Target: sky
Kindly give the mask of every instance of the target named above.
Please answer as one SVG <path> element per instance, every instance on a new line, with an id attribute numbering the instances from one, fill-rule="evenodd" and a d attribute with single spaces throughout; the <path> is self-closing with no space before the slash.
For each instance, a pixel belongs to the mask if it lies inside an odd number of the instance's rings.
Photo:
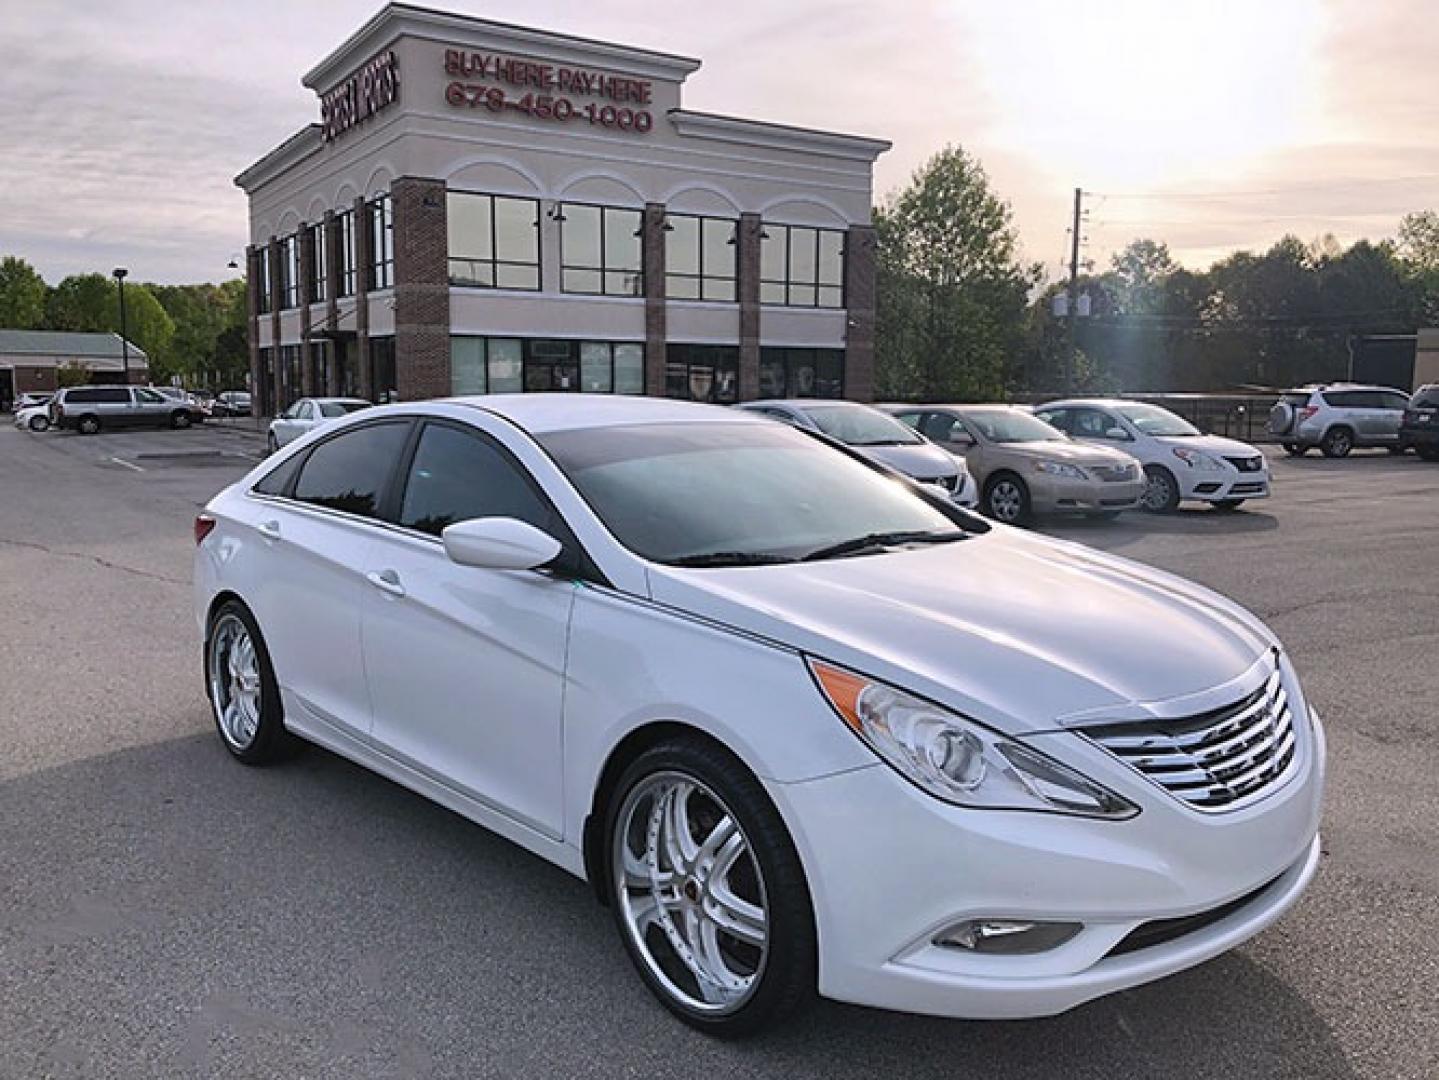
<path id="1" fill-rule="evenodd" d="M 876 165 L 877 200 L 904 185 L 915 169 L 946 144 L 960 144 L 982 161 L 997 192 L 1012 205 L 1024 255 L 1061 277 L 1075 186 L 1085 190 L 1084 258 L 1100 269 L 1133 237 L 1165 240 L 1179 261 L 1199 270 L 1236 249 L 1261 250 L 1289 231 L 1307 240 L 1331 233 L 1344 243 L 1392 236 L 1404 212 L 1439 207 L 1439 28 L 1431 0 L 899 0 L 529 0 L 522 12 L 493 0 L 429 0 L 446 9 L 699 57 L 705 64 L 684 86 L 687 108 L 883 137 L 895 145 Z M 318 105 L 299 77 L 380 7 L 372 0 L 0 0 L 0 103 L 0 254 L 23 255 L 53 283 L 66 274 L 127 265 L 134 280 L 172 283 L 223 279 L 246 241 L 246 206 L 232 177 L 318 115 Z"/>

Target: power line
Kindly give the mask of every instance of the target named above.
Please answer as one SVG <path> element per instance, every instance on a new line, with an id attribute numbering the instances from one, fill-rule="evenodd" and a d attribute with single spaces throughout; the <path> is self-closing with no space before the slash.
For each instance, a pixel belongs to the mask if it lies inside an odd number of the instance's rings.
<path id="1" fill-rule="evenodd" d="M 1390 177 L 1290 185 L 1282 188 L 1230 191 L 1190 192 L 1102 192 L 1085 191 L 1086 195 L 1118 199 L 1143 199 L 1184 201 L 1257 197 L 1283 195 L 1306 191 L 1331 191 L 1364 190 L 1377 185 L 1414 183 L 1439 180 L 1439 172 L 1399 177 Z"/>

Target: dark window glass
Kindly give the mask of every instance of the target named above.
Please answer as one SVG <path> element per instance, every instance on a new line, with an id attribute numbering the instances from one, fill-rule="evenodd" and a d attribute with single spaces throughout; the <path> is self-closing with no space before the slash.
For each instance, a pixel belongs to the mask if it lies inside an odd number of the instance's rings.
<path id="1" fill-rule="evenodd" d="M 291 309 L 299 306 L 299 287 L 300 277 L 299 252 L 299 239 L 297 234 L 283 238 L 280 243 L 280 305 L 282 309 Z"/>
<path id="2" fill-rule="evenodd" d="M 401 525 L 438 536 L 445 527 L 456 522 L 485 517 L 514 517 L 552 533 L 551 511 L 522 472 L 503 451 L 482 437 L 446 425 L 428 424 L 423 431 L 408 476 L 399 519 Z"/>
<path id="3" fill-rule="evenodd" d="M 540 265 L 538 227 L 539 204 L 536 200 L 451 191 L 447 195 L 447 221 L 450 281 L 452 285 L 510 289 L 535 290 L 540 289 Z"/>
<path id="4" fill-rule="evenodd" d="M 666 217 L 666 295 L 670 298 L 733 302 L 736 298 L 736 221 L 729 219 L 673 214 Z"/>
<path id="5" fill-rule="evenodd" d="M 1408 397 L 1400 393 L 1385 391 L 1380 396 L 1382 400 L 1377 407 L 1392 410 L 1402 410 L 1408 407 Z"/>
<path id="6" fill-rule="evenodd" d="M 354 295 L 356 286 L 356 251 L 354 225 L 354 214 L 351 209 L 337 215 L 337 228 L 339 232 L 339 285 L 338 296 L 343 297 Z"/>
<path id="7" fill-rule="evenodd" d="M 641 271 L 641 211 L 579 204 L 561 204 L 561 289 L 566 292 L 639 297 L 643 292 L 643 277 Z"/>
<path id="8" fill-rule="evenodd" d="M 369 204 L 368 211 L 371 245 L 368 285 L 370 289 L 379 290 L 390 288 L 393 284 L 393 224 L 391 199 L 388 195 L 381 195 Z"/>
<path id="9" fill-rule="evenodd" d="M 252 490 L 259 494 L 281 496 L 288 494 L 291 483 L 305 459 L 305 455 L 301 453 L 292 456 L 273 469 L 256 483 Z"/>
<path id="10" fill-rule="evenodd" d="M 1417 391 L 1411 400 L 1409 408 L 1433 408 L 1439 405 L 1439 386 L 1426 386 Z"/>
<path id="11" fill-rule="evenodd" d="M 768 348 L 761 350 L 760 375 L 760 393 L 762 397 L 839 398 L 843 396 L 843 378 L 844 358 L 843 351 L 834 349 Z"/>
<path id="12" fill-rule="evenodd" d="M 270 249 L 268 245 L 260 248 L 254 261 L 255 272 L 257 277 L 257 291 L 258 305 L 260 313 L 270 313 L 273 309 Z"/>
<path id="13" fill-rule="evenodd" d="M 313 251 L 312 262 L 313 274 L 308 285 L 307 298 L 309 302 L 318 302 L 326 300 L 328 285 L 327 276 L 328 268 L 326 239 L 324 225 L 320 223 L 310 227 L 310 237 Z"/>
<path id="14" fill-rule="evenodd" d="M 294 497 L 305 502 L 366 517 L 376 516 L 385 485 L 403 447 L 409 428 L 409 424 L 397 422 L 371 425 L 343 433 L 318 445 L 309 454 L 296 482 Z"/>
<path id="15" fill-rule="evenodd" d="M 796 306 L 836 308 L 843 307 L 844 231 L 801 226 L 790 226 L 766 223 L 762 230 L 760 303 Z"/>
<path id="16" fill-rule="evenodd" d="M 1326 391 L 1322 395 L 1325 402 L 1334 408 L 1355 408 L 1366 407 L 1363 396 L 1360 392 Z"/>
<path id="17" fill-rule="evenodd" d="M 734 404 L 738 399 L 737 387 L 738 347 L 732 346 L 669 344 L 666 353 L 666 397 L 722 404 Z"/>
<path id="18" fill-rule="evenodd" d="M 369 344 L 371 364 L 373 396 L 375 401 L 382 404 L 398 400 L 395 341 L 393 337 L 370 338 Z"/>

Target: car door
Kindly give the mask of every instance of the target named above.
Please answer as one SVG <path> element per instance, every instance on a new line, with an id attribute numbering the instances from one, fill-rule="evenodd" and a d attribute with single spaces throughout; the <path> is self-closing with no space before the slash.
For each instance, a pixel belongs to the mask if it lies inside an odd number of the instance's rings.
<path id="1" fill-rule="evenodd" d="M 381 529 L 377 517 L 406 445 L 413 421 L 400 418 L 351 427 L 284 461 L 252 490 L 250 512 L 252 570 L 245 596 L 264 633 L 284 699 L 287 717 L 303 731 L 328 728 L 354 739 L 367 739 L 372 720 L 360 635 L 361 606 L 371 591 L 364 575 L 368 548 Z"/>
<path id="2" fill-rule="evenodd" d="M 512 517 L 532 523 L 577 550 L 562 522 L 530 476 L 494 436 L 454 421 L 424 421 L 391 513 L 395 525 L 370 548 L 367 563 L 368 592 L 362 618 L 363 648 L 374 712 L 372 739 L 389 753 L 455 789 L 555 839 L 562 829 L 562 713 L 569 620 L 575 584 L 544 571 L 510 571 L 461 566 L 448 560 L 440 535 L 447 524 L 482 517 Z"/>
<path id="3" fill-rule="evenodd" d="M 128 415 L 129 422 L 137 426 L 168 426 L 170 415 L 177 403 L 156 391 L 141 386 L 131 389 L 134 399 L 133 406 Z"/>
<path id="4" fill-rule="evenodd" d="M 303 399 L 294 403 L 278 415 L 272 423 L 277 445 L 283 446 L 294 440 L 302 432 L 298 425 L 303 410 L 309 407 L 309 400 Z"/>

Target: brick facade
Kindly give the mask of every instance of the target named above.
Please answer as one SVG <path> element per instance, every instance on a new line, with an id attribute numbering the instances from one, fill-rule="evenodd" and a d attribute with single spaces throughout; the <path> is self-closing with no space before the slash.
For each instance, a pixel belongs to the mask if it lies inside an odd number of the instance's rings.
<path id="1" fill-rule="evenodd" d="M 356 197 L 352 207 L 353 212 L 355 272 L 355 345 L 351 361 L 356 367 L 356 386 L 360 397 L 373 401 L 376 397 L 373 383 L 373 366 L 370 362 L 368 292 L 372 244 L 368 218 L 368 208 L 363 197 Z"/>
<path id="2" fill-rule="evenodd" d="M 303 222 L 299 229 L 299 257 L 300 279 L 297 283 L 297 291 L 300 307 L 301 347 L 301 396 L 316 396 L 315 359 L 312 332 L 309 283 L 314 276 L 314 232 Z"/>
<path id="3" fill-rule="evenodd" d="M 276 413 L 284 407 L 286 400 L 284 388 L 285 366 L 282 361 L 280 346 L 282 336 L 281 319 L 282 291 L 281 245 L 278 238 L 272 237 L 268 242 L 269 260 L 269 290 L 271 302 L 271 343 L 270 358 L 271 362 L 270 399 L 271 410 Z"/>
<path id="4" fill-rule="evenodd" d="M 854 225 L 849 228 L 846 239 L 845 276 L 845 295 L 847 311 L 844 388 L 845 396 L 851 400 L 869 402 L 874 400 L 875 311 L 876 305 L 876 235 L 873 226 Z"/>
<path id="5" fill-rule="evenodd" d="M 658 203 L 647 203 L 644 209 L 642 223 L 642 262 L 645 304 L 645 393 L 652 396 L 664 396 L 666 382 L 666 344 L 667 340 L 665 286 L 666 261 L 665 256 L 665 205 Z"/>
<path id="6" fill-rule="evenodd" d="M 397 387 L 401 401 L 446 396 L 451 393 L 450 325 L 446 191 L 444 181 L 408 177 L 396 180 L 390 188 L 394 243 L 395 354 Z"/>
<path id="7" fill-rule="evenodd" d="M 737 228 L 737 261 L 736 265 L 739 313 L 738 391 L 740 400 L 752 400 L 759 397 L 760 344 L 761 335 L 760 280 L 762 225 L 760 214 L 741 213 Z"/>
<path id="8" fill-rule="evenodd" d="M 252 402 L 257 413 L 260 407 L 259 394 L 261 374 L 259 346 L 259 277 L 260 258 L 259 249 L 255 244 L 246 248 L 245 256 L 247 292 L 247 334 L 249 351 L 250 387 L 253 393 Z"/>

